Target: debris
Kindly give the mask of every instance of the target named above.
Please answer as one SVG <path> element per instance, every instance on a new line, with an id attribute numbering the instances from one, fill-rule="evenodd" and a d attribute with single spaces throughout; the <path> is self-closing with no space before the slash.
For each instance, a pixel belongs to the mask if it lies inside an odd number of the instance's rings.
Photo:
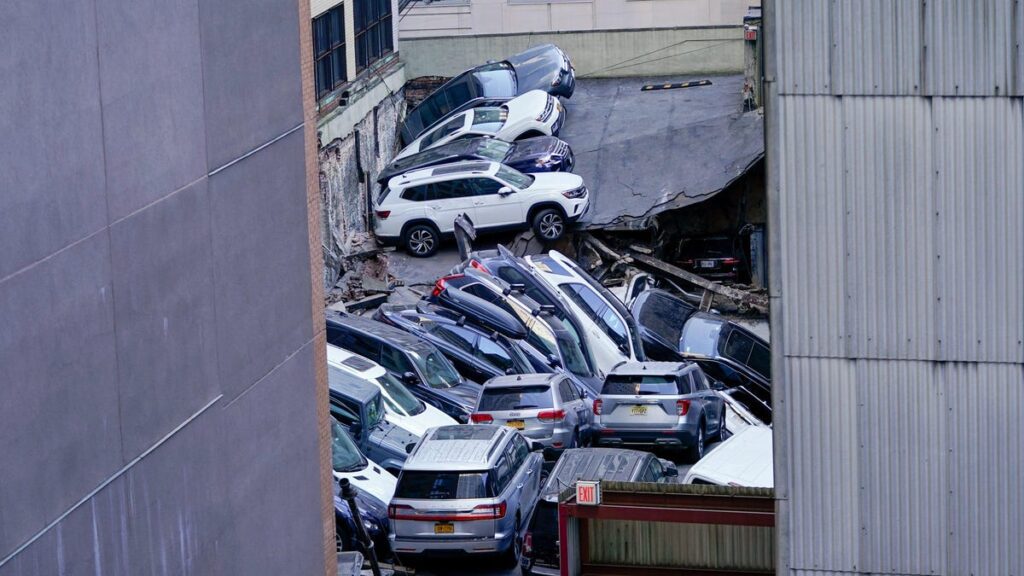
<path id="1" fill-rule="evenodd" d="M 349 312 L 374 308 L 386 302 L 388 298 L 388 293 L 379 293 L 354 301 L 344 302 L 345 310 Z"/>
<path id="2" fill-rule="evenodd" d="M 633 262 L 643 268 L 660 272 L 674 278 L 703 288 L 706 292 L 702 298 L 701 305 L 703 310 L 706 298 L 708 307 L 710 307 L 710 297 L 707 292 L 723 296 L 767 315 L 769 307 L 767 295 L 753 293 L 719 284 L 647 255 L 635 253 L 632 257 Z"/>
<path id="3" fill-rule="evenodd" d="M 655 251 L 650 248 L 646 247 L 635 244 L 632 244 L 628 247 L 633 251 L 648 255 L 652 255 Z"/>

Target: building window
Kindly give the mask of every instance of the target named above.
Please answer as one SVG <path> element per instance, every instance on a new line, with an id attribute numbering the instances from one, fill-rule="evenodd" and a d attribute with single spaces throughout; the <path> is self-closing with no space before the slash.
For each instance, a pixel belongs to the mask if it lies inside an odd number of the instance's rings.
<path id="1" fill-rule="evenodd" d="M 346 65 L 346 50 L 343 5 L 338 5 L 327 12 L 313 19 L 313 35 L 315 62 L 315 72 L 317 99 L 322 98 L 343 84 L 348 80 Z"/>
<path id="2" fill-rule="evenodd" d="M 355 0 L 354 9 L 357 71 L 361 71 L 383 56 L 393 51 L 392 17 L 391 0 Z"/>

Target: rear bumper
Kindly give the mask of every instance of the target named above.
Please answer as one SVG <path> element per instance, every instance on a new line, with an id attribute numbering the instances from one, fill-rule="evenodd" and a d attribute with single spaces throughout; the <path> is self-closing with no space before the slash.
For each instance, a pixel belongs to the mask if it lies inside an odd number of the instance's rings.
<path id="1" fill-rule="evenodd" d="M 396 246 L 400 244 L 401 240 L 401 236 L 386 236 L 376 235 L 377 242 L 383 245 L 388 246 Z"/>
<path id="2" fill-rule="evenodd" d="M 511 532 L 495 538 L 438 539 L 425 538 L 405 539 L 397 537 L 393 534 L 389 535 L 390 545 L 392 552 L 399 556 L 438 557 L 438 558 L 480 555 L 501 554 L 506 552 L 512 544 L 512 536 Z"/>
<path id="3" fill-rule="evenodd" d="M 621 446 L 648 446 L 672 448 L 687 448 L 694 445 L 697 437 L 696 428 L 688 426 L 671 429 L 642 429 L 644 430 L 597 427 L 594 440 L 597 445 L 614 447 Z"/>

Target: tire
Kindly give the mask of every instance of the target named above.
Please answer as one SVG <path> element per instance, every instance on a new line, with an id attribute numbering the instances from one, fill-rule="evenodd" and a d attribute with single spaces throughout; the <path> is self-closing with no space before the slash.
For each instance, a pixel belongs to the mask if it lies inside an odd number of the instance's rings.
<path id="1" fill-rule="evenodd" d="M 553 242 L 559 240 L 563 235 L 566 229 L 567 225 L 566 219 L 561 210 L 553 208 L 545 208 L 537 212 L 532 219 L 532 226 L 535 233 L 543 242 Z"/>
<path id="2" fill-rule="evenodd" d="M 724 407 L 720 416 L 718 433 L 716 437 L 717 441 L 722 441 L 726 440 L 726 436 L 728 432 L 727 427 L 726 415 L 726 411 Z"/>
<path id="3" fill-rule="evenodd" d="M 704 455 L 706 441 L 705 428 L 705 421 L 702 417 L 699 424 L 697 438 L 693 445 L 686 450 L 685 459 L 690 463 L 697 463 Z"/>
<path id="4" fill-rule="evenodd" d="M 415 224 L 407 229 L 404 235 L 403 242 L 406 250 L 411 256 L 424 258 L 434 255 L 439 248 L 440 242 L 440 235 L 436 227 L 430 224 Z"/>
<path id="5" fill-rule="evenodd" d="M 581 444 L 579 432 L 579 428 L 574 428 L 571 443 L 567 448 L 572 449 L 578 448 Z"/>
<path id="6" fill-rule="evenodd" d="M 514 532 L 513 541 L 508 551 L 506 551 L 502 559 L 502 566 L 508 568 L 514 568 L 519 566 L 522 553 L 522 539 L 520 535 L 520 515 L 517 513 Z"/>

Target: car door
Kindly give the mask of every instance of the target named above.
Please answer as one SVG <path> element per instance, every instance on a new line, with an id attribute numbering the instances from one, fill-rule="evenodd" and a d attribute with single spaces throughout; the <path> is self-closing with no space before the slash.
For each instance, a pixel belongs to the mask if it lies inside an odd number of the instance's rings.
<path id="1" fill-rule="evenodd" d="M 701 370 L 698 368 L 690 373 L 691 378 L 694 384 L 694 390 L 700 394 L 706 415 L 708 426 L 708 433 L 712 430 L 719 430 L 721 425 L 721 417 L 724 411 L 724 400 L 716 391 L 711 389 L 708 380 Z"/>
<path id="2" fill-rule="evenodd" d="M 590 427 L 588 417 L 590 413 L 586 408 L 574 384 L 567 378 L 562 378 L 558 385 L 559 394 L 561 398 L 563 408 L 567 413 L 571 412 L 573 425 L 578 429 L 579 433 L 578 441 L 582 442 L 587 435 Z"/>
<path id="3" fill-rule="evenodd" d="M 522 195 L 510 187 L 508 187 L 512 192 L 504 195 L 499 194 L 499 190 L 508 185 L 500 181 L 489 177 L 474 177 L 466 180 L 474 190 L 473 204 L 476 215 L 474 222 L 477 228 L 488 228 L 512 226 L 524 223 L 525 219 Z"/>
<path id="4" fill-rule="evenodd" d="M 528 523 L 529 517 L 540 494 L 540 483 L 541 467 L 543 459 L 541 455 L 531 453 L 525 439 L 520 434 L 516 434 L 509 445 L 513 448 L 514 457 L 513 461 L 521 476 L 523 485 L 521 499 L 525 506 L 522 518 L 524 528 Z"/>
<path id="5" fill-rule="evenodd" d="M 452 233 L 454 229 L 454 222 L 457 216 L 464 213 L 477 226 L 477 215 L 471 200 L 474 192 L 468 185 L 465 180 L 450 180 L 429 184 L 426 206 L 427 217 L 431 219 L 442 233 Z"/>

